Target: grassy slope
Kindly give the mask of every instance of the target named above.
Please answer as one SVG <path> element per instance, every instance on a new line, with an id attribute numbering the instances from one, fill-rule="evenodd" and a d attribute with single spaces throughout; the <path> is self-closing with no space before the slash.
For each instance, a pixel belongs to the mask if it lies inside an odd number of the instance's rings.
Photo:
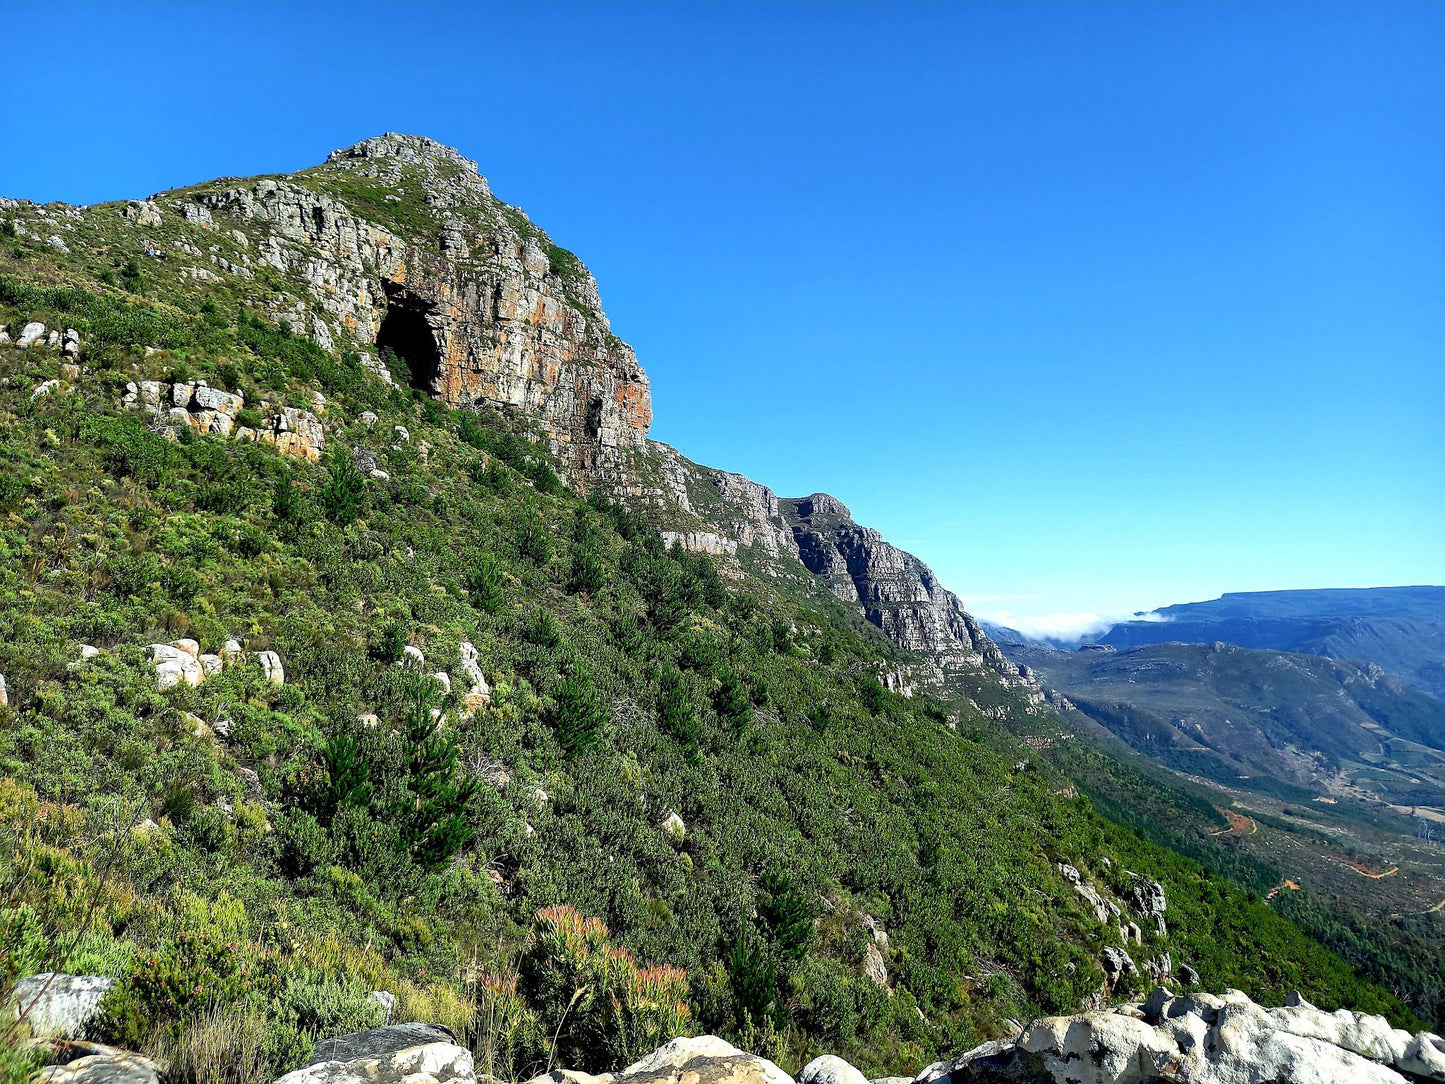
<path id="1" fill-rule="evenodd" d="M 893 697 L 864 675 L 884 653 L 829 605 L 751 578 L 722 590 L 708 560 L 661 552 L 644 524 L 559 487 L 507 421 L 466 419 L 383 388 L 345 360 L 235 316 L 225 285 L 175 289 L 151 275 L 143 302 L 93 282 L 100 269 L 123 263 L 97 226 L 94 250 L 69 260 L 23 238 L 0 254 L 0 323 L 34 318 L 81 329 L 93 374 L 34 402 L 30 389 L 60 371 L 54 352 L 1 350 L 0 669 L 10 681 L 12 708 L 0 713 L 6 819 L 52 870 L 29 884 L 42 912 L 63 870 L 80 885 L 112 851 L 103 828 L 118 799 L 160 825 L 120 849 L 99 921 L 74 965 L 133 976 L 148 952 L 195 971 L 187 924 L 225 931 L 229 954 L 304 991 L 245 988 L 265 1013 L 290 1012 L 299 1040 L 353 1025 L 364 1015 L 345 994 L 316 994 L 330 975 L 402 991 L 405 1011 L 465 1023 L 477 973 L 511 968 L 537 908 L 564 901 L 603 918 L 636 956 L 687 968 L 696 1027 L 744 1035 L 794 1065 L 827 1048 L 871 1069 L 909 1069 L 989 1032 L 1003 1016 L 1072 1008 L 1099 984 L 1092 958 L 1118 931 L 1096 924 L 1052 868 L 1067 859 L 1104 884 L 1125 865 L 1164 879 L 1170 900 L 1170 952 L 1198 967 L 1209 987 L 1236 985 L 1268 999 L 1298 986 L 1315 1000 L 1407 1013 L 1263 906 L 1221 880 L 1096 816 L 1051 769 L 1015 766 L 1025 750 L 977 711 Z M 398 633 L 454 674 L 460 640 L 475 642 L 496 696 L 470 720 L 445 703 L 464 764 L 501 763 L 514 781 L 480 789 L 466 814 L 475 837 L 444 870 L 428 873 L 396 852 L 386 821 L 322 817 L 325 741 L 351 734 L 381 786 L 394 786 L 409 753 L 394 733 L 416 681 L 389 661 Z M 376 451 L 390 481 L 367 484 L 358 521 L 341 526 L 323 510 L 327 470 L 212 437 L 167 442 L 115 408 L 120 384 L 137 376 L 198 377 L 277 402 L 327 394 L 330 449 Z M 738 942 L 760 936 L 761 877 L 773 869 L 789 873 L 819 921 L 812 950 L 780 980 L 773 1035 L 748 1030 L 730 960 Z M 289 683 L 267 687 L 254 667 L 239 667 L 197 689 L 154 691 L 143 645 L 187 634 L 213 651 L 230 635 L 283 656 Z M 558 739 L 557 697 L 579 663 L 610 716 L 598 746 L 568 760 Z M 663 674 L 676 670 L 699 731 L 697 756 L 658 723 Z M 891 998 L 862 975 L 866 911 L 888 931 Z M 12 936 L 9 966 L 22 971 L 44 957 L 45 932 Z M 727 672 L 741 676 L 752 710 L 725 717 L 719 697 Z M 494 613 L 480 605 L 472 570 L 491 563 L 503 597 Z M 95 294 L 32 293 L 19 284 L 69 278 Z M 272 494 L 284 478 L 301 494 L 295 513 L 279 517 Z M 186 712 L 230 732 L 226 741 L 194 736 Z M 377 435 L 406 424 L 414 443 L 393 450 Z M 688 825 L 680 842 L 658 827 L 670 810 Z M 354 422 L 363 408 L 382 415 L 374 432 Z M 1006 691 L 978 689 L 978 702 L 1007 702 Z M 356 726 L 365 711 L 385 721 L 374 732 Z M 78 664 L 79 642 L 103 652 Z M 141 345 L 171 347 L 144 360 Z"/>

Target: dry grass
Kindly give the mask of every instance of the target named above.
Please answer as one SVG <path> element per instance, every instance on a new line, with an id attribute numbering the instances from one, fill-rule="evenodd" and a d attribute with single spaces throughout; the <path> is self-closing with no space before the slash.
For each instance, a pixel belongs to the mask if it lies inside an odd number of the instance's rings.
<path id="1" fill-rule="evenodd" d="M 264 1022 L 261 1017 L 232 1007 L 215 1006 L 190 1021 L 181 1031 L 179 1040 L 172 1040 L 168 1034 L 157 1033 L 147 1045 L 146 1054 L 165 1068 L 169 1084 L 262 1084 L 269 1079 L 264 1051 Z"/>

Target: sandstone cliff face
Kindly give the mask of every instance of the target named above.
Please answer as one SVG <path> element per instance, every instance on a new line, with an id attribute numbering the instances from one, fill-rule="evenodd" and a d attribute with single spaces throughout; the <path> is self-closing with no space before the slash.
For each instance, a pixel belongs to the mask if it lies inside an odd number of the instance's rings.
<path id="1" fill-rule="evenodd" d="M 989 669 L 1036 706 L 1051 698 L 1027 669 L 1008 661 L 954 594 L 942 586 L 931 569 L 918 558 L 887 543 L 878 531 L 856 524 L 844 503 L 822 492 L 801 498 L 780 498 L 767 487 L 739 475 L 696 465 L 668 446 L 649 441 L 646 452 L 627 468 L 604 474 L 604 482 L 633 496 L 681 512 L 689 526 L 665 531 L 665 538 L 694 551 L 733 556 L 749 548 L 775 569 L 777 561 L 796 561 L 824 581 L 835 596 L 858 607 L 863 616 L 902 648 L 926 656 L 938 677 L 979 668 Z M 899 677 L 899 686 L 912 686 Z"/>
<path id="2" fill-rule="evenodd" d="M 359 349 L 366 367 L 388 380 L 411 384 L 458 407 L 487 406 L 511 409 L 534 421 L 576 482 L 632 496 L 667 508 L 667 541 L 734 560 L 747 556 L 764 572 L 800 563 L 901 647 L 925 656 L 935 675 L 987 667 L 1037 704 L 1045 694 L 1029 673 L 1006 659 L 927 565 L 853 521 L 845 505 L 824 494 L 789 500 L 740 475 L 695 465 L 671 448 L 646 439 L 652 416 L 648 381 L 631 348 L 611 332 L 592 277 L 574 255 L 556 247 L 522 212 L 497 201 L 475 163 L 450 148 L 421 137 L 387 134 L 332 153 L 323 165 L 288 176 L 218 181 L 122 206 L 117 213 L 136 223 L 156 225 L 175 214 L 194 236 L 213 235 L 220 244 L 181 243 L 180 250 L 242 280 L 268 279 L 280 288 L 267 302 L 273 315 L 328 350 Z M 209 268 L 195 268 L 196 277 L 218 278 Z M 388 349 L 391 370 L 377 363 Z"/>
<path id="3" fill-rule="evenodd" d="M 276 313 L 327 349 L 344 348 L 353 340 L 364 350 L 391 347 L 407 371 L 390 374 L 462 407 L 484 404 L 515 409 L 536 420 L 559 456 L 574 470 L 591 470 L 607 450 L 641 445 L 652 419 L 647 379 L 631 348 L 612 334 L 591 276 L 576 258 L 555 246 L 520 212 L 497 201 L 475 165 L 455 151 L 420 137 L 387 134 L 332 153 L 325 165 L 288 177 L 215 184 L 157 199 L 196 225 L 237 231 L 260 263 L 293 279 L 316 305 Z"/>

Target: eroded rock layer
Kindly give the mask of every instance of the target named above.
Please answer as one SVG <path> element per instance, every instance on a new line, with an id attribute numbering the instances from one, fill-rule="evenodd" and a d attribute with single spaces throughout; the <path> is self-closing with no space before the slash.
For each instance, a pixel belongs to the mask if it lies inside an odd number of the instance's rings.
<path id="1" fill-rule="evenodd" d="M 276 313 L 325 349 L 344 348 L 352 338 L 363 348 L 392 350 L 402 371 L 390 374 L 462 407 L 480 404 L 513 408 L 534 419 L 570 468 L 590 470 L 603 450 L 640 445 L 652 419 L 648 381 L 631 348 L 611 333 L 592 276 L 575 256 L 557 247 L 519 211 L 496 200 L 475 164 L 451 149 L 421 137 L 387 134 L 332 153 L 325 165 L 292 176 L 213 184 L 154 198 L 153 204 L 176 211 L 193 224 L 236 233 L 254 255 L 245 259 L 295 279 L 316 305 Z"/>

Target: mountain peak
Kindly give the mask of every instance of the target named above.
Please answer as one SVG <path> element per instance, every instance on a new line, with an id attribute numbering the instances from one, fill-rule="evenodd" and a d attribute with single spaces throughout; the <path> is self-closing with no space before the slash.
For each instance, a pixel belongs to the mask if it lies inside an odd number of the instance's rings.
<path id="1" fill-rule="evenodd" d="M 381 176 L 400 183 L 409 175 L 415 180 L 418 170 L 425 187 L 454 189 L 453 198 L 459 195 L 464 202 L 471 202 L 476 195 L 491 196 L 489 187 L 476 162 L 463 155 L 456 149 L 425 136 L 388 132 L 330 152 L 325 164 L 346 166 L 368 175 Z"/>
<path id="2" fill-rule="evenodd" d="M 328 163 L 360 158 L 398 158 L 407 162 L 443 161 L 455 164 L 473 173 L 480 172 L 477 163 L 463 156 L 457 149 L 425 136 L 391 132 L 360 141 L 350 146 L 332 151 L 327 158 Z"/>

